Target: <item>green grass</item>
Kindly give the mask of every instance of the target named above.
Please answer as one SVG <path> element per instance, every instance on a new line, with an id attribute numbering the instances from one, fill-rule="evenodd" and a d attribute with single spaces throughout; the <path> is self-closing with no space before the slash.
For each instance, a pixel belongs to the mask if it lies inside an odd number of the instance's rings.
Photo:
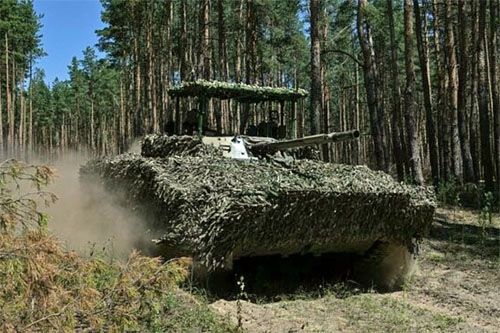
<path id="1" fill-rule="evenodd" d="M 433 312 L 412 305 L 402 300 L 387 296 L 372 294 L 363 294 L 350 297 L 346 299 L 339 305 L 348 320 L 349 326 L 357 331 L 372 332 L 421 332 L 452 331 L 464 320 L 459 317 L 453 317 Z"/>

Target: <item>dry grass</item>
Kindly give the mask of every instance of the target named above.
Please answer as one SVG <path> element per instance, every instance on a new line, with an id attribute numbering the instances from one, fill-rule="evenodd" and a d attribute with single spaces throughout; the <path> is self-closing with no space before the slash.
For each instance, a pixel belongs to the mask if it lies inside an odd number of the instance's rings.
<path id="1" fill-rule="evenodd" d="M 158 259 L 143 257 L 134 252 L 125 264 L 112 264 L 100 259 L 84 259 L 72 252 L 66 252 L 55 239 L 39 231 L 29 231 L 20 236 L 1 235 L 0 239 L 1 256 L 0 265 L 0 306 L 2 310 L 0 321 L 3 331 L 38 329 L 57 329 L 84 326 L 96 329 L 139 330 L 143 328 L 154 328 L 161 324 L 161 314 L 165 309 L 168 296 L 182 277 L 182 272 L 174 265 L 163 265 Z"/>
<path id="2" fill-rule="evenodd" d="M 144 257 L 134 251 L 124 263 L 110 262 L 104 258 L 83 258 L 74 252 L 65 250 L 59 241 L 46 231 L 46 217 L 38 211 L 39 203 L 55 199 L 48 193 L 43 192 L 43 187 L 48 184 L 52 176 L 51 169 L 23 165 L 13 160 L 0 165 L 0 306 L 0 332 L 59 331 L 89 330 L 96 331 L 227 331 L 232 329 L 210 312 L 205 304 L 182 295 L 177 286 L 187 275 L 186 266 L 175 262 L 162 263 L 159 258 Z M 26 188 L 33 188 L 32 192 L 26 192 Z"/>

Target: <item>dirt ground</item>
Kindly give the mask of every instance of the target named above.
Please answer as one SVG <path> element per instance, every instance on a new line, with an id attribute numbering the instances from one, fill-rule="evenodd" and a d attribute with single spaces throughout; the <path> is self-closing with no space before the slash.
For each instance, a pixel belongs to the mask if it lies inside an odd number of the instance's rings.
<path id="1" fill-rule="evenodd" d="M 236 324 L 241 321 L 242 330 L 252 332 L 461 332 L 500 332 L 500 218 L 497 213 L 493 218 L 493 223 L 486 226 L 481 225 L 478 213 L 447 208 L 439 208 L 430 233 L 421 246 L 418 267 L 415 275 L 401 291 L 383 294 L 372 291 L 362 291 L 347 284 L 336 284 L 326 287 L 318 286 L 318 293 L 299 293 L 283 296 L 281 300 L 258 300 L 246 301 L 242 295 L 240 300 L 218 300 L 209 305 L 216 311 Z"/>

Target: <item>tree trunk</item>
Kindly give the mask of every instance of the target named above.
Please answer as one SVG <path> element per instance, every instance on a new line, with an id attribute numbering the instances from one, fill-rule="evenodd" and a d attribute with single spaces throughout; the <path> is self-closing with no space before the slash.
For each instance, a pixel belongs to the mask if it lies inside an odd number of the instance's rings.
<path id="1" fill-rule="evenodd" d="M 480 48 L 480 39 L 477 37 L 479 28 L 478 15 L 478 11 L 479 3 L 475 2 L 470 2 L 471 11 L 470 30 L 470 49 L 473 55 L 469 57 L 468 67 L 470 67 L 470 76 L 469 97 L 470 101 L 468 111 L 469 109 L 468 126 L 471 151 L 474 174 L 474 182 L 479 182 L 481 177 L 481 164 L 480 157 L 481 153 L 480 151 L 479 126 L 478 97 L 477 93 L 478 89 L 477 85 L 478 85 L 477 75 L 478 71 L 478 60 L 477 53 Z"/>
<path id="2" fill-rule="evenodd" d="M 434 32 L 434 38 L 433 38 L 436 57 L 438 85 L 437 94 L 437 108 L 438 138 L 440 173 L 440 179 L 444 180 L 448 180 L 450 175 L 450 167 L 451 163 L 449 160 L 450 155 L 449 132 L 448 134 L 449 125 L 447 119 L 447 102 L 446 95 L 447 77 L 445 69 L 445 60 L 442 55 L 441 35 L 440 33 L 442 29 L 440 24 L 441 12 L 439 8 L 440 4 L 437 0 L 433 0 L 433 10 L 434 24 L 433 28 Z"/>
<path id="3" fill-rule="evenodd" d="M 224 0 L 217 0 L 218 24 L 218 35 L 219 41 L 218 39 L 219 57 L 219 66 L 220 76 L 223 81 L 227 81 L 228 77 L 227 55 L 226 40 L 226 30 L 224 16 Z"/>
<path id="4" fill-rule="evenodd" d="M 256 45 L 257 41 L 256 32 L 255 5 L 254 0 L 248 0 L 246 3 L 247 7 L 246 12 L 246 29 L 245 34 L 246 50 L 245 62 L 246 72 L 246 76 L 245 80 L 247 84 L 253 84 L 255 80 L 256 66 L 257 62 L 256 55 Z M 250 116 L 250 106 L 247 102 L 243 106 L 242 114 L 240 124 L 240 134 L 244 133 L 247 125 L 248 120 Z"/>
<path id="5" fill-rule="evenodd" d="M 6 109 L 8 126 L 7 141 L 7 151 L 11 151 L 13 143 L 11 133 L 11 125 L 13 121 L 11 115 L 11 111 L 12 107 L 11 102 L 11 92 L 10 88 L 9 67 L 9 50 L 8 37 L 5 33 L 5 57 L 6 89 Z"/>
<path id="6" fill-rule="evenodd" d="M 376 168 L 380 170 L 387 170 L 385 154 L 385 148 L 383 130 L 383 124 L 384 120 L 380 102 L 380 93 L 378 90 L 378 69 L 375 61 L 373 45 L 371 39 L 370 27 L 365 18 L 364 12 L 368 0 L 359 0 L 358 5 L 358 14 L 357 21 L 358 35 L 364 59 L 364 80 L 370 118 L 370 125 L 372 134 L 374 149 L 376 164 Z"/>
<path id="7" fill-rule="evenodd" d="M 179 50 L 178 56 L 180 64 L 180 80 L 184 82 L 187 78 L 188 73 L 187 72 L 187 51 L 186 53 L 187 47 L 187 33 L 186 4 L 186 0 L 181 0 L 180 3 L 180 35 L 179 46 L 178 50 Z"/>
<path id="8" fill-rule="evenodd" d="M 361 130 L 360 123 L 360 104 L 359 98 L 360 94 L 359 83 L 359 69 L 357 63 L 354 66 L 354 74 L 355 78 L 354 85 L 355 83 L 354 90 L 354 127 L 359 130 Z M 361 140 L 359 139 L 353 142 L 354 149 L 353 150 L 353 161 L 356 165 L 360 164 L 360 149 L 361 143 L 360 145 Z M 401 156 L 398 157 L 401 158 Z"/>
<path id="9" fill-rule="evenodd" d="M 456 179 L 461 182 L 463 181 L 462 165 L 460 151 L 460 144 L 457 120 L 458 98 L 458 88 L 457 65 L 455 46 L 453 25 L 452 16 L 452 0 L 446 0 L 445 13 L 446 32 L 445 39 L 445 52 L 447 59 L 448 89 L 448 120 L 451 127 L 451 151 L 453 174 Z"/>
<path id="10" fill-rule="evenodd" d="M 393 0 L 387 0 L 387 11 L 389 23 L 390 42 L 391 54 L 391 73 L 392 107 L 393 107 L 391 116 L 392 138 L 394 156 L 398 178 L 399 182 L 404 180 L 404 167 L 403 154 L 401 142 L 399 139 L 400 127 L 399 118 L 400 120 L 401 106 L 401 94 L 399 78 L 397 47 L 395 39 L 394 18 L 392 4 Z M 356 79 L 356 85 L 357 83 L 357 77 Z"/>
<path id="11" fill-rule="evenodd" d="M 459 57 L 459 63 L 460 69 L 458 73 L 458 94 L 457 115 L 458 127 L 460 139 L 460 144 L 463 161 L 464 181 L 466 182 L 470 182 L 474 181 L 474 171 L 470 146 L 469 136 L 467 131 L 466 108 L 467 96 L 466 91 L 468 72 L 468 59 L 469 49 L 467 41 L 467 29 L 468 25 L 467 14 L 464 12 L 465 0 L 458 0 L 458 27 L 459 39 L 458 44 L 460 52 Z"/>
<path id="12" fill-rule="evenodd" d="M 413 48 L 413 39 L 412 0 L 405 0 L 404 5 L 404 26 L 405 48 L 405 68 L 406 76 L 405 99 L 405 113 L 404 111 L 408 140 L 408 145 L 410 153 L 410 163 L 412 178 L 413 182 L 417 184 L 422 185 L 424 182 L 420 157 L 420 145 L 418 131 L 416 125 L 416 119 L 415 115 L 416 111 L 415 105 L 416 106 L 414 94 L 416 77 L 415 76 L 413 60 L 414 55 Z"/>
<path id="13" fill-rule="evenodd" d="M 224 16 L 224 0 L 217 0 L 218 30 L 218 46 L 219 68 L 219 77 L 224 81 L 228 81 L 227 47 L 226 46 L 226 30 Z M 228 115 L 228 105 L 227 101 L 221 100 L 220 103 L 220 108 L 217 109 L 217 119 L 221 119 L 220 121 L 222 124 L 217 126 L 217 130 L 220 134 L 224 128 L 224 132 L 227 132 L 229 120 Z"/>
<path id="14" fill-rule="evenodd" d="M 24 142 L 25 116 L 25 112 L 24 89 L 24 75 L 21 74 L 23 78 L 22 80 L 21 78 L 21 87 L 19 95 L 20 99 L 19 106 L 19 113 L 18 134 L 18 148 L 20 149 L 20 153 L 24 153 Z"/>
<path id="15" fill-rule="evenodd" d="M 490 16 L 489 52 L 489 66 L 491 81 L 491 91 L 493 122 L 494 146 L 493 145 L 495 160 L 493 163 L 496 165 L 496 179 L 499 202 L 500 204 L 500 118 L 500 104 L 498 88 L 497 67 L 497 61 L 496 54 L 498 50 L 497 30 L 498 28 L 498 17 L 499 13 L 498 8 L 498 0 L 490 0 L 489 4 Z"/>
<path id="16" fill-rule="evenodd" d="M 118 151 L 122 154 L 125 150 L 126 146 L 126 142 L 125 123 L 126 121 L 125 116 L 126 118 L 125 107 L 123 81 L 123 79 L 121 75 L 120 78 L 120 109 L 119 130 L 119 134 Z"/>
<path id="17" fill-rule="evenodd" d="M 94 112 L 94 104 L 93 97 L 91 97 L 91 105 L 90 124 L 90 149 L 93 155 L 94 153 L 95 155 L 95 140 L 94 142 L 95 135 L 95 131 Z"/>
<path id="18" fill-rule="evenodd" d="M 480 36 L 478 55 L 478 74 L 477 72 L 478 81 L 477 90 L 478 88 L 479 104 L 480 130 L 481 150 L 481 158 L 484 170 L 485 190 L 488 191 L 493 191 L 493 168 L 492 155 L 490 141 L 490 126 L 489 113 L 488 90 L 486 76 L 487 76 L 486 55 L 485 49 L 486 47 L 485 27 L 486 5 L 486 1 L 481 1 L 479 5 L 479 27 L 478 36 Z"/>
<path id="19" fill-rule="evenodd" d="M 141 119 L 142 111 L 141 113 L 142 108 L 141 89 L 141 70 L 139 53 L 138 36 L 134 36 L 134 63 L 135 69 L 134 73 L 135 75 L 134 79 L 135 101 L 135 117 L 134 124 L 135 122 L 134 130 L 134 134 L 139 135 L 143 133 L 141 123 L 142 123 Z"/>
<path id="20" fill-rule="evenodd" d="M 30 154 L 32 153 L 33 143 L 33 99 L 32 78 L 32 70 L 33 58 L 31 55 L 30 58 L 29 81 L 29 112 L 28 133 L 28 153 Z M 0 129 L 0 137 L 2 136 L 1 131 Z M 1 140 L 3 139 L 0 139 L 0 148 L 1 146 Z M 0 128 L 1 126 L 1 118 L 0 120 Z M 0 87 L 0 91 L 1 93 L 1 89 Z M 0 112 L 1 114 L 1 109 Z"/>
<path id="21" fill-rule="evenodd" d="M 247 3 L 246 30 L 246 35 L 245 39 L 246 43 L 246 58 L 245 56 L 246 64 L 246 83 L 250 84 L 255 82 L 256 78 L 256 67 L 257 63 L 256 46 L 256 26 L 255 9 L 255 5 L 254 0 L 248 0 Z"/>
<path id="22" fill-rule="evenodd" d="M 0 153 L 3 157 L 4 150 L 3 133 L 3 110 L 2 91 L 2 81 L 0 78 Z"/>
<path id="23" fill-rule="evenodd" d="M 237 22 L 233 23 L 237 26 L 236 33 L 235 44 L 235 80 L 237 83 L 241 82 L 242 78 L 241 77 L 241 62 L 242 64 L 241 55 L 241 22 L 243 22 L 243 0 L 238 0 L 238 9 Z"/>
<path id="24" fill-rule="evenodd" d="M 429 66 L 428 52 L 427 37 L 422 35 L 422 23 L 420 9 L 418 0 L 414 0 L 415 29 L 421 72 L 424 100 L 424 104 L 426 112 L 426 124 L 427 140 L 429 152 L 429 157 L 431 168 L 431 172 L 434 186 L 437 186 L 439 181 L 439 163 L 437 148 L 435 128 L 433 117 L 433 112 L 431 86 L 431 82 Z M 394 63 L 398 59 L 393 59 Z"/>
<path id="25" fill-rule="evenodd" d="M 210 18 L 210 14 L 209 10 L 210 0 L 202 0 L 202 9 L 201 16 L 202 14 L 201 23 L 201 41 L 202 39 L 201 48 L 201 54 L 200 56 L 202 60 L 202 78 L 206 80 L 211 80 L 211 65 L 210 42 Z"/>
<path id="26" fill-rule="evenodd" d="M 311 45 L 311 81 L 310 104 L 309 120 L 310 134 L 317 134 L 319 127 L 319 117 L 321 113 L 322 105 L 323 88 L 321 80 L 321 59 L 320 28 L 321 0 L 311 0 L 310 3 Z"/>
<path id="27" fill-rule="evenodd" d="M 321 81 L 320 83 L 322 87 L 321 115 L 322 122 L 321 131 L 324 133 L 328 133 L 330 130 L 330 102 L 331 96 L 329 87 L 327 82 L 326 73 L 327 73 L 326 64 L 322 61 L 321 56 L 321 50 L 325 48 L 323 45 L 327 42 L 328 38 L 328 32 L 329 24 L 322 24 L 322 34 L 320 44 L 320 51 Z M 331 144 L 322 144 L 323 160 L 328 163 L 331 160 L 329 147 L 330 149 Z M 322 9 L 321 12 L 320 22 L 326 21 L 326 16 L 325 9 Z"/>
<path id="28" fill-rule="evenodd" d="M 166 123 L 172 119 L 171 109 L 169 107 L 170 98 L 167 91 L 170 86 L 174 51 L 172 47 L 173 41 L 172 37 L 173 7 L 173 3 L 171 0 L 167 0 L 165 4 L 166 8 L 166 18 L 164 27 L 165 33 L 164 52 L 168 56 L 161 56 L 161 53 L 158 57 L 162 59 L 160 67 L 161 82 L 160 89 L 160 94 L 162 102 L 162 120 L 160 128 L 160 132 L 164 132 L 166 127 Z"/>
<path id="29" fill-rule="evenodd" d="M 149 7 L 148 10 L 148 18 L 146 38 L 146 46 L 148 58 L 147 65 L 148 77 L 147 89 L 148 107 L 150 114 L 150 124 L 144 129 L 149 133 L 157 133 L 159 129 L 158 120 L 157 108 L 156 101 L 155 77 L 154 70 L 155 69 L 153 37 L 152 34 L 153 25 L 152 12 L 153 8 Z"/>

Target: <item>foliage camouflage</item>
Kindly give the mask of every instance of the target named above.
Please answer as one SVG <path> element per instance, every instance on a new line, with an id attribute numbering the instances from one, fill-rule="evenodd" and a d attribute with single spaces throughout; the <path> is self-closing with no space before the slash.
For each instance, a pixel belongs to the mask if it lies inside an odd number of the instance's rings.
<path id="1" fill-rule="evenodd" d="M 435 198 L 431 188 L 411 186 L 395 182 L 389 175 L 361 166 L 340 165 L 308 160 L 289 160 L 284 162 L 274 159 L 262 159 L 244 162 L 225 158 L 215 149 L 203 146 L 198 138 L 153 136 L 144 140 L 143 155 L 127 154 L 91 161 L 81 169 L 81 177 L 97 177 L 107 188 L 126 193 L 126 203 L 153 214 L 163 233 L 160 242 L 170 248 L 178 249 L 180 253 L 194 255 L 209 268 L 215 268 L 223 265 L 228 256 L 235 258 L 243 256 L 308 252 L 317 253 L 353 248 L 365 242 L 369 244 L 378 239 L 390 240 L 412 248 L 412 242 L 421 238 L 426 232 L 432 220 L 435 207 Z M 162 154 L 166 157 L 148 157 Z"/>
<path id="2" fill-rule="evenodd" d="M 210 154 L 216 154 L 222 157 L 222 152 L 211 146 L 203 145 L 200 137 L 194 136 L 177 136 L 155 135 L 147 135 L 142 142 L 141 152 L 142 156 L 147 157 L 183 156 L 189 156 Z"/>
<path id="3" fill-rule="evenodd" d="M 308 92 L 303 89 L 297 89 L 295 90 L 282 87 L 265 87 L 257 85 L 252 85 L 240 83 L 234 83 L 215 81 L 198 80 L 191 82 L 185 82 L 177 86 L 171 88 L 167 91 L 171 96 L 188 97 L 200 97 L 226 99 L 232 98 L 242 102 L 255 103 L 265 101 L 294 101 L 308 96 Z"/>

